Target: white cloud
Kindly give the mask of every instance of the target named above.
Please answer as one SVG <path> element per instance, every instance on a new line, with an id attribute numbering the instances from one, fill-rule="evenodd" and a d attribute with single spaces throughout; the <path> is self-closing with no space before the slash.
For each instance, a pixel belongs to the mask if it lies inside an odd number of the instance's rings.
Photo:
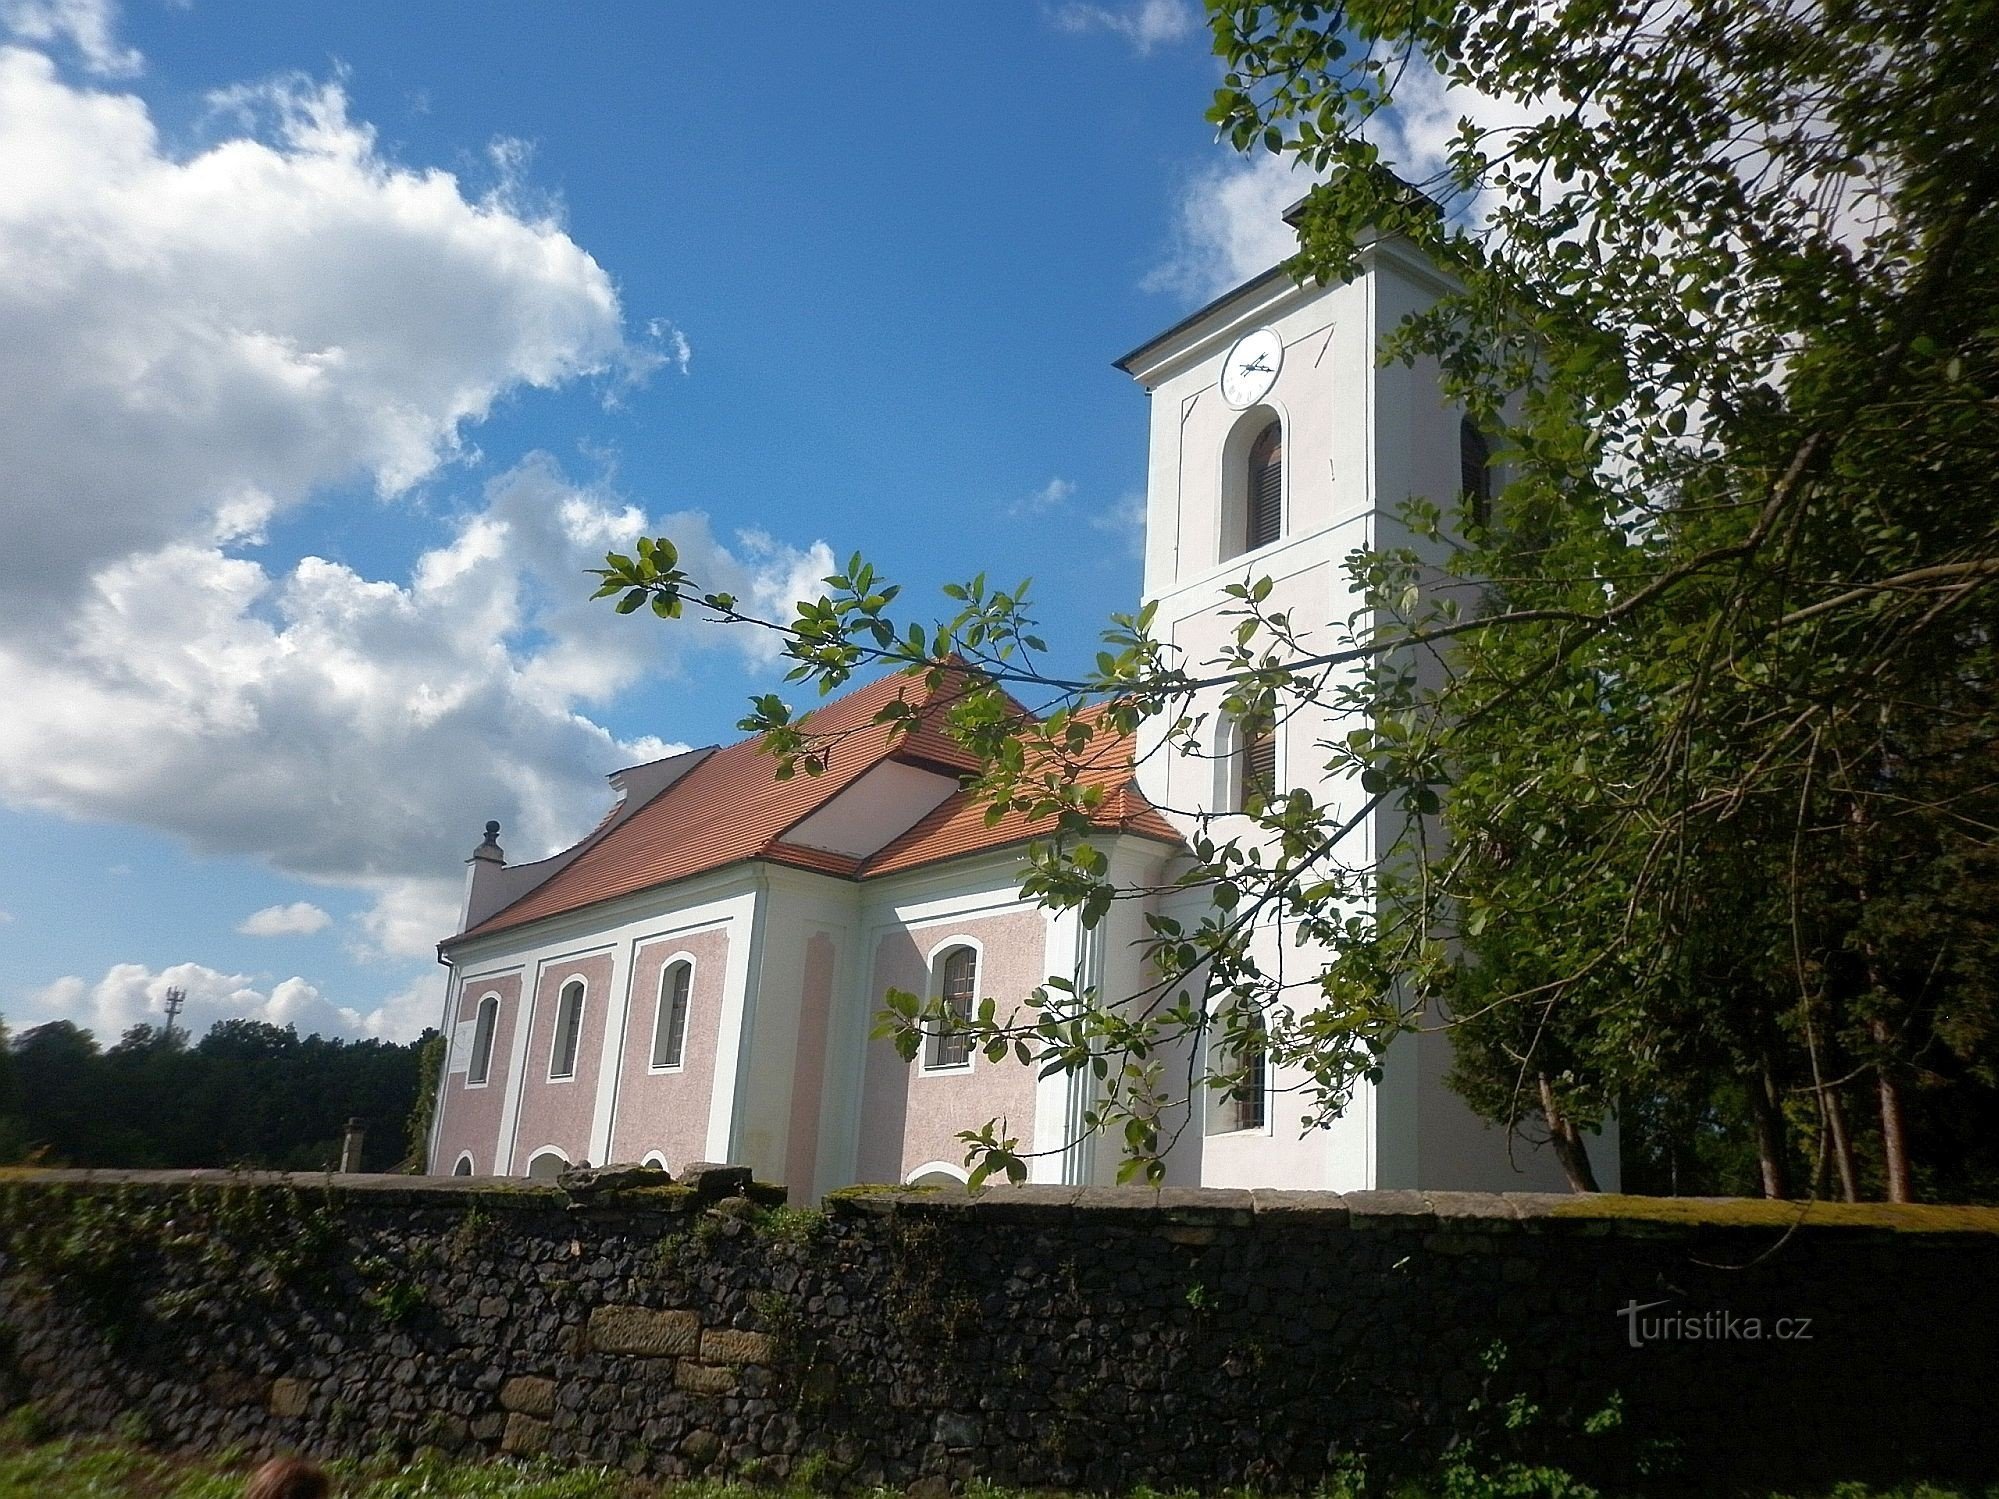
<path id="1" fill-rule="evenodd" d="M 514 858 L 535 858 L 586 831 L 604 806 L 603 772 L 671 750 L 654 741 L 622 742 L 579 711 L 675 665 L 687 648 L 726 643 L 764 657 L 776 648 L 767 637 L 692 622 L 671 630 L 588 601 L 583 570 L 642 532 L 674 535 L 688 570 L 760 611 L 782 611 L 834 567 L 828 547 L 787 547 L 753 533 L 726 547 L 698 512 L 652 518 L 613 495 L 568 481 L 548 458 L 537 455 L 495 481 L 449 541 L 419 556 L 406 582 L 375 580 L 315 556 L 280 574 L 212 547 L 176 545 L 103 567 L 63 631 L 0 635 L 0 689 L 13 708 L 0 724 L 0 797 L 77 816 L 164 828 L 206 852 L 258 856 L 291 875 L 370 891 L 377 904 L 361 923 L 373 946 L 400 956 L 422 953 L 451 930 L 463 860 L 487 816 L 501 819 Z"/>
<path id="2" fill-rule="evenodd" d="M 1231 152 L 1192 171 L 1180 186 L 1169 252 L 1144 279 L 1143 287 L 1199 301 L 1210 299 L 1266 271 L 1297 252 L 1296 232 L 1282 220 L 1284 211 L 1305 196 L 1318 179 L 1292 156 L 1278 156 L 1259 150 L 1247 157 Z M 1442 173 L 1462 119 L 1469 118 L 1481 129 L 1505 132 L 1538 118 L 1545 110 L 1529 104 L 1496 99 L 1472 89 L 1449 86 L 1441 74 L 1419 60 L 1400 75 L 1394 106 L 1374 116 L 1366 133 L 1380 150 L 1382 163 L 1408 181 L 1421 184 Z M 1476 219 L 1483 206 L 1477 202 L 1462 206 Z M 1497 156 L 1504 148 L 1503 140 L 1488 147 Z"/>
<path id="3" fill-rule="evenodd" d="M 1046 484 L 1013 502 L 1006 511 L 1012 518 L 1023 518 L 1046 514 L 1065 505 L 1075 492 L 1076 486 L 1073 481 L 1058 477 L 1052 477 Z"/>
<path id="4" fill-rule="evenodd" d="M 616 291 L 604 270 L 550 220 L 520 218 L 499 201 L 473 201 L 450 173 L 402 168 L 380 155 L 370 126 L 350 120 L 339 84 L 287 79 L 221 95 L 223 114 L 256 126 L 182 160 L 166 152 L 140 99 L 66 85 L 40 53 L 0 48 L 0 480 L 9 519 L 9 545 L 0 556 L 0 613 L 21 621 L 75 591 L 98 565 L 177 542 L 254 537 L 270 517 L 331 483 L 367 478 L 383 496 L 402 493 L 463 452 L 463 433 L 507 390 L 626 370 L 658 356 L 624 340 Z"/>
<path id="5" fill-rule="evenodd" d="M 666 362 L 672 364 L 683 377 L 690 372 L 692 350 L 690 342 L 684 332 L 667 319 L 654 317 L 648 321 L 647 334 Z"/>
<path id="6" fill-rule="evenodd" d="M 1125 6 L 1084 3 L 1065 4 L 1054 12 L 1055 25 L 1068 32 L 1103 30 L 1122 36 L 1139 54 L 1148 54 L 1159 46 L 1180 41 L 1196 34 L 1201 28 L 1201 12 L 1193 0 L 1140 0 Z"/>
<path id="7" fill-rule="evenodd" d="M 287 904 L 275 905 L 263 908 L 246 917 L 235 929 L 242 935 L 274 937 L 279 936 L 310 935 L 321 931 L 331 924 L 332 919 L 328 913 L 313 903 L 301 900 Z"/>
<path id="8" fill-rule="evenodd" d="M 369 1036 L 405 1042 L 438 1023 L 443 1008 L 444 976 L 427 974 L 367 1010 L 333 1004 L 316 984 L 295 975 L 273 983 L 256 975 L 222 972 L 198 963 L 185 962 L 154 971 L 139 963 L 114 964 L 95 982 L 68 975 L 26 996 L 25 1005 L 7 1018 L 14 1035 L 50 1020 L 67 1019 L 93 1032 L 103 1046 L 113 1045 L 126 1030 L 139 1023 L 165 1025 L 164 998 L 169 987 L 181 989 L 187 998 L 178 1023 L 196 1038 L 219 1020 L 243 1018 L 296 1027 L 301 1034 Z"/>
<path id="9" fill-rule="evenodd" d="M 1127 553 L 1132 556 L 1143 556 L 1146 510 L 1145 495 L 1141 492 L 1132 492 L 1125 495 L 1113 505 L 1090 516 L 1089 523 L 1093 529 L 1106 533 L 1121 541 Z"/>
<path id="10" fill-rule="evenodd" d="M 0 0 L 0 27 L 24 40 L 41 44 L 62 43 L 74 49 L 88 71 L 106 77 L 130 77 L 143 71 L 144 59 L 138 51 L 121 45 L 117 39 L 117 6 L 110 0 Z"/>
<path id="11" fill-rule="evenodd" d="M 451 176 L 387 163 L 336 85 L 266 84 L 219 99 L 221 114 L 260 121 L 271 137 L 235 136 L 182 161 L 165 154 L 138 99 L 66 86 L 39 54 L 0 48 L 0 507 L 8 517 L 0 578 L 0 799 L 83 818 L 163 829 L 205 853 L 258 857 L 288 875 L 370 894 L 358 938 L 377 955 L 424 955 L 453 925 L 463 860 L 487 817 L 502 819 L 511 855 L 529 859 L 578 837 L 603 810 L 602 772 L 667 750 L 652 738 L 622 742 L 587 714 L 645 678 L 673 671 L 688 650 L 729 645 L 761 663 L 776 649 L 768 638 L 687 622 L 671 630 L 588 601 L 585 569 L 644 530 L 673 535 L 691 572 L 762 611 L 785 610 L 834 566 L 827 546 L 794 547 L 753 532 L 723 542 L 702 513 L 650 515 L 603 484 L 573 481 L 541 454 L 498 476 L 403 577 L 372 577 L 320 556 L 281 566 L 243 558 L 231 546 L 276 511 L 357 475 L 392 497 L 459 455 L 466 430 L 509 390 L 643 368 L 659 354 L 628 344 L 609 276 L 551 221 L 524 219 L 495 197 L 472 202 Z"/>
<path id="12" fill-rule="evenodd" d="M 1172 293 L 1189 301 L 1204 302 L 1252 278 L 1297 253 L 1296 234 L 1281 215 L 1313 185 L 1310 173 L 1296 169 L 1292 158 L 1259 153 L 1247 158 L 1234 155 L 1207 164 L 1188 175 L 1179 192 L 1170 248 L 1164 260 L 1143 279 L 1145 289 Z"/>

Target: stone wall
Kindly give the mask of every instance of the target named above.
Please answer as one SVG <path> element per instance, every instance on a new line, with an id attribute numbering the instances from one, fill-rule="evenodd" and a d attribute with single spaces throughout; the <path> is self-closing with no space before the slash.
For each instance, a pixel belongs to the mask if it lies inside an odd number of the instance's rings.
<path id="1" fill-rule="evenodd" d="M 9 1172 L 0 1182 L 0 1391 L 67 1424 L 195 1448 L 298 1448 L 325 1455 L 391 1447 L 559 1456 L 665 1475 L 730 1472 L 858 1483 L 962 1480 L 1123 1490 L 1136 1484 L 1305 1488 L 1359 1453 L 1375 1474 L 1429 1464 L 1452 1442 L 1533 1459 L 1538 1446 L 1621 1490 L 1649 1470 L 1665 1493 L 1717 1492 L 1733 1481 L 1999 1475 L 1991 1393 L 1999 1384 L 1999 1211 L 1967 1209 L 1793 1208 L 1781 1204 L 1485 1196 L 1040 1188 L 836 1193 L 820 1212 L 791 1211 L 732 1171 L 710 1171 L 685 1184 L 640 1186 L 606 1176 L 561 1188 L 479 1180 Z M 1516 1396 L 1539 1408 L 1524 1425 L 1504 1413 Z"/>

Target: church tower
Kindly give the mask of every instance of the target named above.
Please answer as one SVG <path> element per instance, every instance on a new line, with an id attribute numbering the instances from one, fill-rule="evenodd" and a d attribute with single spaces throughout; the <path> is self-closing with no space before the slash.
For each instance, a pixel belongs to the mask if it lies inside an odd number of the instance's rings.
<path id="1" fill-rule="evenodd" d="M 1227 293 L 1117 361 L 1149 393 L 1151 408 L 1143 593 L 1157 608 L 1153 630 L 1192 672 L 1219 656 L 1239 621 L 1225 588 L 1249 579 L 1271 579 L 1267 611 L 1287 611 L 1307 651 L 1337 649 L 1339 629 L 1360 605 L 1341 564 L 1352 551 L 1414 545 L 1398 514 L 1405 500 L 1424 497 L 1448 514 L 1465 486 L 1487 483 L 1483 445 L 1442 393 L 1434 365 L 1376 362 L 1383 336 L 1450 289 L 1447 281 L 1404 240 L 1380 237 L 1362 249 L 1358 274 L 1344 284 L 1298 286 L 1280 266 Z M 1284 1185 L 1345 1190 L 1388 1188 L 1561 1189 L 1562 1180 L 1547 1152 L 1519 1141 L 1509 1157 L 1504 1133 L 1483 1125 L 1443 1084 L 1450 1060 L 1447 1035 L 1406 1036 L 1392 1047 L 1381 1084 L 1360 1089 L 1333 1128 L 1299 1135 L 1293 1078 L 1274 1075 L 1263 1119 L 1209 1118 L 1200 1143 L 1197 1181 L 1204 1185 Z M 1327 775 L 1328 743 L 1353 729 L 1316 704 L 1246 741 L 1215 712 L 1219 690 L 1195 707 L 1207 713 L 1205 756 L 1180 755 L 1142 742 L 1138 772 L 1143 792 L 1189 833 L 1209 815 L 1214 836 L 1242 836 L 1249 823 L 1229 827 L 1247 784 L 1309 788 L 1324 806 L 1357 815 L 1365 804 L 1357 786 Z M 1286 983 L 1287 1002 L 1313 1004 L 1318 955 L 1274 929 L 1258 937 L 1259 961 Z M 1348 841 L 1345 863 L 1367 864 L 1395 842 L 1394 811 L 1376 810 Z M 1165 913 L 1198 920 L 1200 895 Z"/>

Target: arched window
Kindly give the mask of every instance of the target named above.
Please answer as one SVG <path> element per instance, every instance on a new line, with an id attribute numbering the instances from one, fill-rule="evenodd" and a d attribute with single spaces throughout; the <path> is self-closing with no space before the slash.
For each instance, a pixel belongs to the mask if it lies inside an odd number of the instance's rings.
<path id="1" fill-rule="evenodd" d="M 977 990 L 977 950 L 970 946 L 956 945 L 948 948 L 935 960 L 936 992 L 943 1002 L 944 1020 L 934 1024 L 927 1038 L 923 1064 L 925 1070 L 956 1069 L 969 1067 L 971 1060 L 971 1036 L 966 1028 L 973 1015 Z"/>
<path id="2" fill-rule="evenodd" d="M 1470 521 L 1482 527 L 1490 522 L 1492 492 L 1491 455 L 1489 442 L 1468 415 L 1461 419 L 1459 436 L 1460 444 L 1461 500 Z"/>
<path id="3" fill-rule="evenodd" d="M 661 973 L 650 1066 L 655 1072 L 680 1068 L 683 1060 L 694 965 L 690 959 L 677 959 L 666 966 Z"/>
<path id="4" fill-rule="evenodd" d="M 460 1155 L 454 1165 L 452 1173 L 453 1177 L 470 1177 L 474 1172 L 473 1160 L 469 1152 Z"/>
<path id="5" fill-rule="evenodd" d="M 1282 533 L 1282 497 L 1283 449 L 1281 424 L 1273 419 L 1257 436 L 1248 453 L 1244 550 L 1253 550 L 1276 542 Z"/>
<path id="6" fill-rule="evenodd" d="M 969 1180 L 968 1173 L 961 1167 L 942 1161 L 931 1161 L 913 1169 L 905 1177 L 905 1185 L 923 1187 L 966 1187 Z"/>
<path id="7" fill-rule="evenodd" d="M 563 986 L 557 1006 L 549 1072 L 550 1081 L 574 1078 L 580 1041 L 585 991 L 584 981 L 579 978 L 571 980 Z"/>
<path id="8" fill-rule="evenodd" d="M 1218 779 L 1218 811 L 1240 813 L 1261 810 L 1277 796 L 1277 740 L 1273 725 L 1252 719 L 1224 728 L 1218 753 L 1221 763 Z"/>
<path id="9" fill-rule="evenodd" d="M 555 1180 L 570 1164 L 565 1155 L 556 1147 L 547 1147 L 533 1154 L 528 1163 L 527 1177 L 534 1180 Z"/>
<path id="10" fill-rule="evenodd" d="M 642 1167 L 655 1169 L 665 1172 L 671 1171 L 663 1153 L 655 1150 L 646 1154 L 641 1162 Z"/>
<path id="11" fill-rule="evenodd" d="M 480 999 L 477 1009 L 467 1080 L 468 1086 L 483 1086 L 488 1082 L 496 1031 L 499 997 L 495 994 L 487 994 Z"/>

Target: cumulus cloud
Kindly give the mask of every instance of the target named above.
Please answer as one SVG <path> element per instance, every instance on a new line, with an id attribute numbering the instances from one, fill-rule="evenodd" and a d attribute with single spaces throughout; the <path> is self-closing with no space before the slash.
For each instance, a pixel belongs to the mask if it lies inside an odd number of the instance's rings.
<path id="1" fill-rule="evenodd" d="M 374 946 L 394 955 L 419 955 L 450 931 L 462 861 L 487 816 L 502 819 L 514 858 L 536 858 L 587 830 L 604 805 L 603 772 L 674 748 L 618 739 L 583 713 L 649 675 L 674 669 L 685 649 L 726 641 L 759 655 L 775 649 L 766 639 L 716 626 L 646 627 L 587 600 L 581 574 L 610 547 L 645 531 L 675 536 L 689 571 L 762 611 L 783 611 L 834 567 L 825 544 L 799 549 L 753 534 L 726 546 L 699 512 L 654 517 L 614 495 L 569 481 L 549 458 L 537 455 L 495 480 L 449 541 L 420 555 L 406 580 L 377 580 L 316 556 L 278 573 L 212 546 L 174 545 L 101 568 L 64 631 L 0 635 L 0 690 L 13 709 L 0 723 L 0 796 L 76 816 L 161 827 L 206 852 L 258 856 L 289 875 L 369 890 L 378 904 L 361 925 Z"/>
<path id="2" fill-rule="evenodd" d="M 1204 164 L 1186 177 L 1178 193 L 1168 253 L 1143 280 L 1144 289 L 1171 293 L 1190 301 L 1206 301 L 1248 280 L 1297 253 L 1296 233 L 1283 219 L 1283 211 L 1309 191 L 1313 180 L 1309 173 L 1296 168 L 1292 158 L 1259 153 L 1247 158 L 1233 155 Z"/>
<path id="3" fill-rule="evenodd" d="M 140 53 L 117 41 L 117 6 L 110 0 L 0 0 L 0 28 L 24 40 L 42 44 L 58 43 L 72 48 L 87 70 L 103 77 L 130 77 L 143 71 L 144 62 Z"/>
<path id="4" fill-rule="evenodd" d="M 1202 22 L 1199 7 L 1190 0 L 1141 0 L 1123 6 L 1073 2 L 1059 7 L 1054 14 L 1055 25 L 1069 32 L 1107 31 L 1123 37 L 1139 54 L 1148 54 L 1157 47 L 1186 39 L 1197 33 Z"/>
<path id="5" fill-rule="evenodd" d="M 315 984 L 297 975 L 274 982 L 256 975 L 225 973 L 191 961 L 154 971 L 140 963 L 116 963 L 94 982 L 70 975 L 28 995 L 25 1006 L 8 1018 L 14 1034 L 51 1020 L 66 1019 L 92 1031 L 103 1045 L 110 1045 L 135 1024 L 165 1024 L 164 998 L 170 987 L 184 991 L 186 1003 L 177 1023 L 197 1038 L 219 1020 L 243 1018 L 296 1027 L 301 1034 L 351 1034 L 399 1041 L 411 1039 L 439 1021 L 443 1006 L 445 978 L 427 975 L 367 1011 L 333 1004 Z"/>
<path id="6" fill-rule="evenodd" d="M 166 152 L 140 99 L 66 84 L 39 52 L 0 48 L 0 486 L 9 512 L 9 545 L 0 556 L 0 615 L 21 622 L 77 589 L 96 566 L 176 542 L 254 538 L 270 517 L 329 484 L 364 478 L 389 497 L 405 491 L 463 452 L 465 431 L 508 389 L 549 386 L 658 356 L 626 341 L 610 276 L 551 220 L 521 218 L 501 202 L 474 200 L 450 173 L 407 169 L 383 158 L 370 127 L 351 119 L 339 84 L 288 79 L 225 95 L 228 112 L 249 128 L 183 160 Z"/>
<path id="7" fill-rule="evenodd" d="M 325 910 L 310 902 L 301 900 L 287 904 L 279 904 L 263 908 L 246 917 L 235 929 L 242 935 L 275 937 L 279 936 L 310 935 L 323 930 L 331 924 L 332 918 Z"/>
<path id="8" fill-rule="evenodd" d="M 1168 251 L 1143 280 L 1144 288 L 1198 301 L 1212 299 L 1296 254 L 1297 236 L 1281 215 L 1319 180 L 1293 158 L 1259 151 L 1246 157 L 1232 153 L 1190 171 L 1178 189 Z M 1529 122 L 1545 111 L 1449 84 L 1435 69 L 1419 61 L 1400 75 L 1394 105 L 1374 117 L 1367 131 L 1386 165 L 1410 182 L 1423 183 L 1441 173 L 1464 118 L 1482 129 L 1504 132 Z M 1477 220 L 1484 205 L 1476 201 L 1456 206 Z"/>
<path id="9" fill-rule="evenodd" d="M 1058 477 L 1052 477 L 1046 484 L 1021 497 L 1008 506 L 1007 514 L 1014 518 L 1024 518 L 1046 514 L 1065 505 L 1075 492 L 1076 486 L 1073 481 Z"/>
<path id="10" fill-rule="evenodd" d="M 673 749 L 652 738 L 622 741 L 589 715 L 643 679 L 676 670 L 686 651 L 724 646 L 767 661 L 772 643 L 715 627 L 647 628 L 588 601 L 584 570 L 643 530 L 673 535 L 691 572 L 760 610 L 783 611 L 833 569 L 832 551 L 749 533 L 722 538 L 703 513 L 657 514 L 536 454 L 491 479 L 404 572 L 375 577 L 321 556 L 267 563 L 240 554 L 272 514 L 358 476 L 392 499 L 463 453 L 467 433 L 505 393 L 602 374 L 623 378 L 663 357 L 628 340 L 610 277 L 549 218 L 528 217 L 520 183 L 475 200 L 448 174 L 388 162 L 335 84 L 282 80 L 218 96 L 216 117 L 240 132 L 182 160 L 165 151 L 139 99 L 65 84 L 39 53 L 0 48 L 0 508 L 8 516 L 0 579 L 0 799 L 72 816 L 163 829 L 204 853 L 256 857 L 290 876 L 369 894 L 355 939 L 377 957 L 424 955 L 454 925 L 462 863 L 486 817 L 499 817 L 516 860 L 571 842 L 603 809 L 602 772 Z M 148 989 L 125 964 L 78 995 Z"/>

